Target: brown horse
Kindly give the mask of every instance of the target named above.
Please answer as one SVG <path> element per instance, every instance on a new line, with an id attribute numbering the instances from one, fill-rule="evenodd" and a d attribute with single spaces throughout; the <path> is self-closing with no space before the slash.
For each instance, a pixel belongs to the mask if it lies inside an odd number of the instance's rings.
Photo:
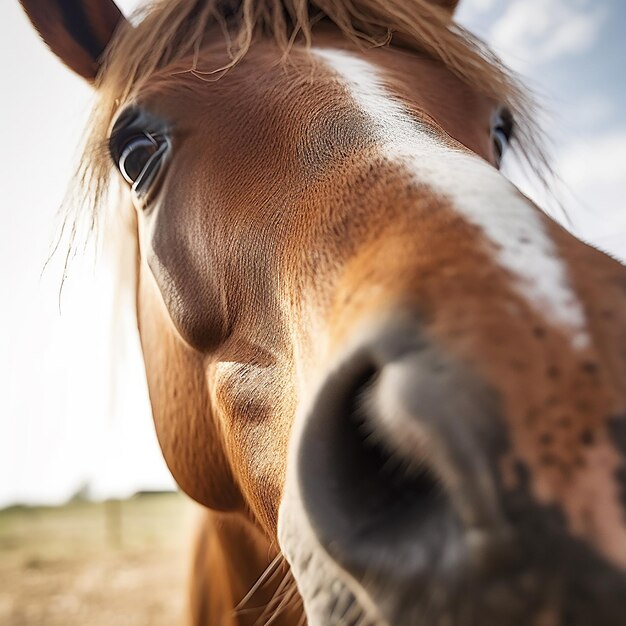
<path id="1" fill-rule="evenodd" d="M 111 0 L 21 0 L 41 36 L 66 64 L 94 84 L 99 97 L 80 174 L 88 207 L 95 212 L 113 178 L 120 183 L 119 210 L 130 212 L 136 225 L 138 322 L 156 427 L 165 458 L 182 489 L 210 510 L 197 549 L 192 614 L 196 624 L 467 626 L 617 626 L 626 623 L 626 269 L 568 234 L 515 189 L 498 171 L 503 149 L 512 140 L 542 169 L 533 141 L 532 114 L 523 90 L 481 43 L 453 23 L 454 0 L 161 0 L 128 23 Z"/>

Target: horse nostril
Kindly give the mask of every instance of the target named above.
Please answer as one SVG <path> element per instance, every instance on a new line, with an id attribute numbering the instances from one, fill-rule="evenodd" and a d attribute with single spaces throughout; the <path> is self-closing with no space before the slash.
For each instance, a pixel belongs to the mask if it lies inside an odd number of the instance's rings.
<path id="1" fill-rule="evenodd" d="M 328 381 L 319 395 L 303 435 L 299 452 L 299 478 L 303 503 L 318 538 L 332 557 L 353 575 L 360 577 L 375 573 L 389 581 L 394 578 L 414 584 L 429 576 L 432 564 L 447 561 L 446 555 L 457 550 L 462 538 L 461 524 L 439 479 L 426 463 L 397 454 L 392 445 L 382 436 L 377 424 L 369 414 L 367 396 L 377 384 L 381 373 L 381 369 L 358 358 Z"/>
<path id="2" fill-rule="evenodd" d="M 369 414 L 367 403 L 367 394 L 376 381 L 376 374 L 369 374 L 348 393 L 340 412 L 341 416 L 336 432 L 336 446 L 337 456 L 333 463 L 338 483 L 350 487 L 342 496 L 346 507 L 358 523 L 358 531 L 371 533 L 386 532 L 390 523 L 400 523 L 408 518 L 407 513 L 414 509 L 426 514 L 433 503 L 443 497 L 441 487 L 428 468 L 416 462 L 412 463 L 398 454 L 383 437 Z"/>

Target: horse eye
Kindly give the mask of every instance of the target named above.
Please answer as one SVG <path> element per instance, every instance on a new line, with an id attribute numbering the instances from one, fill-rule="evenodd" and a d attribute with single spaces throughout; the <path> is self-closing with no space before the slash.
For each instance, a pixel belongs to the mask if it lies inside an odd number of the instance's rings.
<path id="1" fill-rule="evenodd" d="M 146 133 L 132 138 L 124 145 L 121 151 L 118 162 L 118 167 L 123 177 L 129 184 L 134 185 L 139 182 L 140 178 L 151 162 L 159 150 L 159 145 L 155 138 Z"/>
<path id="2" fill-rule="evenodd" d="M 513 132 L 514 125 L 512 116 L 508 109 L 501 108 L 492 116 L 491 130 L 491 134 L 497 166 L 500 167 L 502 159 L 509 145 Z"/>

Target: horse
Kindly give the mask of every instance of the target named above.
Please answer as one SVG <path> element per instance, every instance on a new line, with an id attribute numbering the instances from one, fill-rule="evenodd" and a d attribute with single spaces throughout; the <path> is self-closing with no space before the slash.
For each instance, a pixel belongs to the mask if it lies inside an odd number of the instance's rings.
<path id="1" fill-rule="evenodd" d="M 499 170 L 509 145 L 540 173 L 546 169 L 531 95 L 486 46 L 454 22 L 455 0 L 159 0 L 127 20 L 112 0 L 20 0 L 41 37 L 66 65 L 93 85 L 97 98 L 76 183 L 82 195 L 76 212 L 92 221 L 110 204 L 131 223 L 138 324 L 155 426 L 166 462 L 181 489 L 207 509 L 197 542 L 191 585 L 191 619 L 194 624 L 308 626 L 619 626 L 626 614 L 626 270 L 617 261 L 576 239 L 519 191 Z"/>

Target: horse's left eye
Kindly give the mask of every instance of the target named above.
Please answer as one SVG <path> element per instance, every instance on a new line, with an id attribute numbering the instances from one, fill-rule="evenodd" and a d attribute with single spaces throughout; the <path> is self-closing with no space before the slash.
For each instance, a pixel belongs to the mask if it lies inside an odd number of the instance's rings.
<path id="1" fill-rule="evenodd" d="M 158 142 L 150 135 L 144 134 L 131 139 L 123 146 L 118 163 L 118 167 L 122 175 L 129 184 L 133 185 L 139 180 L 142 174 L 147 167 L 158 150 Z"/>
<path id="2" fill-rule="evenodd" d="M 146 196 L 162 168 L 169 153 L 170 143 L 167 125 L 154 116 L 137 107 L 130 107 L 121 113 L 116 122 L 109 138 L 109 152 L 114 163 L 123 177 L 131 186 L 133 192 L 138 196 Z"/>
<path id="3" fill-rule="evenodd" d="M 495 159 L 499 168 L 503 157 L 509 145 L 513 132 L 513 121 L 511 113 L 506 109 L 502 108 L 495 112 L 492 118 L 491 129 L 491 137 L 493 144 Z"/>

